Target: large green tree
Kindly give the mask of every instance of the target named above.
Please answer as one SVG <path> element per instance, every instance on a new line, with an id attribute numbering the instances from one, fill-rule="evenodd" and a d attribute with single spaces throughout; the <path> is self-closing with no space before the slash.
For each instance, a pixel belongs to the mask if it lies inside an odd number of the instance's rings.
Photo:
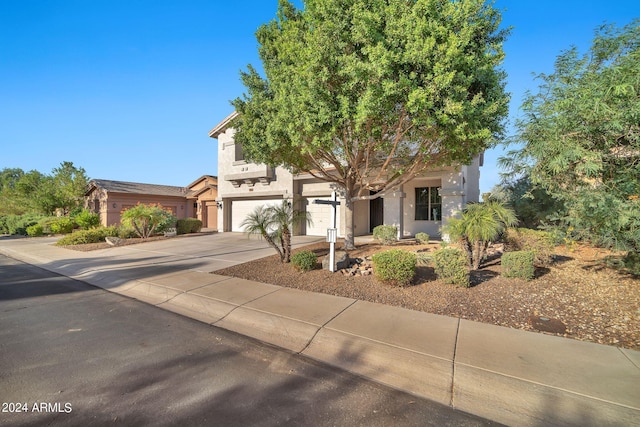
<path id="1" fill-rule="evenodd" d="M 0 171 L 0 215 L 18 215 L 24 213 L 26 210 L 24 203 L 17 190 L 17 184 L 24 175 L 24 171 L 19 168 L 5 168 Z"/>
<path id="2" fill-rule="evenodd" d="M 501 136 L 503 119 L 507 112 L 508 95 L 504 91 L 504 74 L 499 68 L 504 56 L 501 48 L 507 32 L 499 29 L 500 13 L 483 0 L 306 0 L 301 11 L 285 0 L 280 0 L 276 19 L 260 27 L 257 35 L 264 76 L 251 66 L 241 76 L 246 89 L 245 95 L 232 102 L 240 116 L 234 124 L 237 131 L 234 141 L 241 144 L 247 160 L 274 166 L 283 165 L 295 172 L 306 172 L 317 178 L 334 184 L 342 191 L 346 201 L 346 247 L 353 247 L 353 201 L 369 197 L 370 190 L 379 191 L 378 195 L 397 187 L 430 168 L 455 164 L 467 164 Z"/>
<path id="3" fill-rule="evenodd" d="M 72 162 L 62 162 L 59 167 L 53 169 L 51 175 L 44 174 L 34 169 L 25 173 L 21 168 L 5 168 L 0 171 L 0 215 L 32 213 L 51 215 L 59 208 L 65 213 L 82 205 L 84 193 L 88 179 L 84 169 L 75 167 Z"/>
<path id="4" fill-rule="evenodd" d="M 518 142 L 523 144 L 523 149 L 514 151 L 504 163 L 516 171 L 527 173 L 534 184 L 552 196 L 564 207 L 559 217 L 560 223 L 567 227 L 573 227 L 579 236 L 608 246 L 634 251 L 640 251 L 640 19 L 622 28 L 609 25 L 598 29 L 589 52 L 581 55 L 576 48 L 571 48 L 558 56 L 553 74 L 537 76 L 542 81 L 537 93 L 529 93 L 522 106 L 523 117 L 518 123 Z"/>

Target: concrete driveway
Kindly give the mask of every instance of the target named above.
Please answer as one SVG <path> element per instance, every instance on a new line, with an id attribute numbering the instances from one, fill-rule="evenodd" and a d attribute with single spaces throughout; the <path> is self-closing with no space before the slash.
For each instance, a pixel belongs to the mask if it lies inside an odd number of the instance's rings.
<path id="1" fill-rule="evenodd" d="M 187 270 L 206 273 L 275 254 L 274 250 L 263 240 L 253 236 L 249 238 L 243 233 L 226 232 L 210 234 L 179 236 L 175 238 L 136 245 L 131 245 L 86 252 L 75 251 L 54 246 L 58 238 L 26 238 L 22 239 L 4 238 L 0 239 L 0 252 L 10 256 L 12 252 L 26 254 L 37 264 L 48 266 L 61 273 L 68 270 L 76 276 L 90 273 L 98 268 L 102 270 L 119 270 L 126 276 L 127 270 L 138 277 L 144 277 L 147 271 L 150 276 Z M 295 236 L 291 242 L 294 248 L 317 242 L 324 241 L 324 238 L 316 236 Z"/>

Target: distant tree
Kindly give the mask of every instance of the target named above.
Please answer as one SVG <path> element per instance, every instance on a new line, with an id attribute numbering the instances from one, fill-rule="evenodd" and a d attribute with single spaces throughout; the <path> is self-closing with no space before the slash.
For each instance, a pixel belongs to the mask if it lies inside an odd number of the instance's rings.
<path id="1" fill-rule="evenodd" d="M 428 169 L 453 164 L 467 164 L 501 136 L 503 119 L 507 113 L 508 96 L 504 90 L 504 73 L 499 68 L 504 56 L 502 48 L 507 32 L 499 29 L 500 13 L 484 0 L 306 0 L 302 11 L 285 0 L 280 0 L 276 19 L 258 28 L 259 53 L 265 73 L 263 78 L 251 65 L 241 76 L 247 92 L 232 102 L 240 116 L 234 124 L 236 143 L 241 144 L 246 159 L 274 166 L 281 165 L 295 172 L 306 172 L 341 189 L 346 201 L 346 249 L 354 247 L 353 201 L 370 198 L 370 190 L 379 191 L 378 196 L 401 185 Z"/>
<path id="2" fill-rule="evenodd" d="M 0 171 L 0 215 L 31 213 L 50 215 L 60 208 L 66 215 L 73 209 L 82 205 L 84 194 L 88 180 L 85 170 L 74 166 L 72 162 L 62 162 L 58 168 L 54 168 L 51 175 L 46 175 L 36 170 L 32 170 L 26 173 L 20 168 L 6 168 Z"/>
<path id="3" fill-rule="evenodd" d="M 16 189 L 17 183 L 24 175 L 24 171 L 19 168 L 5 168 L 0 171 L 0 215 L 20 215 L 26 211 L 26 207 L 23 200 L 19 199 L 19 195 Z"/>
<path id="4" fill-rule="evenodd" d="M 533 185 L 528 175 L 514 178 L 510 177 L 494 187 L 488 195 L 483 195 L 483 200 L 497 200 L 512 207 L 522 227 L 535 229 L 553 224 L 553 219 L 558 217 L 559 213 L 564 212 L 564 204 L 560 201 L 554 198 L 542 188 Z"/>
<path id="5" fill-rule="evenodd" d="M 527 96 L 522 106 L 524 117 L 517 123 L 518 133 L 517 141 L 523 145 L 523 149 L 514 151 L 502 162 L 513 171 L 528 174 L 533 184 L 563 204 L 564 208 L 557 220 L 566 227 L 573 227 L 578 236 L 602 245 L 638 252 L 640 246 L 640 18 L 625 27 L 603 26 L 598 29 L 588 54 L 580 55 L 574 47 L 557 56 L 554 74 L 537 76 L 542 81 L 538 92 Z"/>
<path id="6" fill-rule="evenodd" d="M 52 215 L 58 206 L 54 181 L 52 177 L 44 174 L 36 170 L 31 170 L 22 176 L 16 185 L 17 195 L 17 199 L 25 207 L 25 212 L 42 214 L 47 215 Z"/>
<path id="7" fill-rule="evenodd" d="M 72 162 L 65 161 L 61 163 L 59 167 L 53 169 L 52 172 L 53 183 L 57 207 L 56 208 L 62 209 L 66 215 L 73 209 L 82 205 L 84 198 L 84 194 L 88 182 L 88 178 L 84 169 L 75 167 Z"/>

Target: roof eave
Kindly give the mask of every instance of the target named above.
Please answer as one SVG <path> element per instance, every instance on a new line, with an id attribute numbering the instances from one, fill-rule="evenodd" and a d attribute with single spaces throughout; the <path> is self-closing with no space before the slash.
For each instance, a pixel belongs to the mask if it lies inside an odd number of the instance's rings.
<path id="1" fill-rule="evenodd" d="M 228 116 L 224 119 L 209 132 L 209 137 L 217 139 L 220 134 L 225 132 L 229 126 L 229 125 L 239 114 L 235 111 Z"/>

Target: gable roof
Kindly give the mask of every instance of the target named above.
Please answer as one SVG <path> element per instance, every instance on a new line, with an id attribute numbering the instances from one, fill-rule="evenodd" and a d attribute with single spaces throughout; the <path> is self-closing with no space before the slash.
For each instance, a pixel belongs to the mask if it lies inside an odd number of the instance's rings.
<path id="1" fill-rule="evenodd" d="M 207 179 L 211 180 L 215 180 L 217 184 L 217 176 L 211 175 L 203 175 L 188 185 L 187 188 L 190 189 L 194 186 L 202 181 Z"/>
<path id="2" fill-rule="evenodd" d="M 183 187 L 162 185 L 130 182 L 98 179 L 92 179 L 89 183 L 88 189 L 85 194 L 86 196 L 96 188 L 100 188 L 108 192 L 113 192 L 131 194 L 140 194 L 162 196 L 166 196 L 185 197 L 189 189 Z"/>
<path id="3" fill-rule="evenodd" d="M 218 136 L 226 131 L 230 124 L 235 118 L 240 115 L 235 111 L 228 116 L 224 119 L 209 132 L 209 137 L 214 138 L 218 138 Z"/>

